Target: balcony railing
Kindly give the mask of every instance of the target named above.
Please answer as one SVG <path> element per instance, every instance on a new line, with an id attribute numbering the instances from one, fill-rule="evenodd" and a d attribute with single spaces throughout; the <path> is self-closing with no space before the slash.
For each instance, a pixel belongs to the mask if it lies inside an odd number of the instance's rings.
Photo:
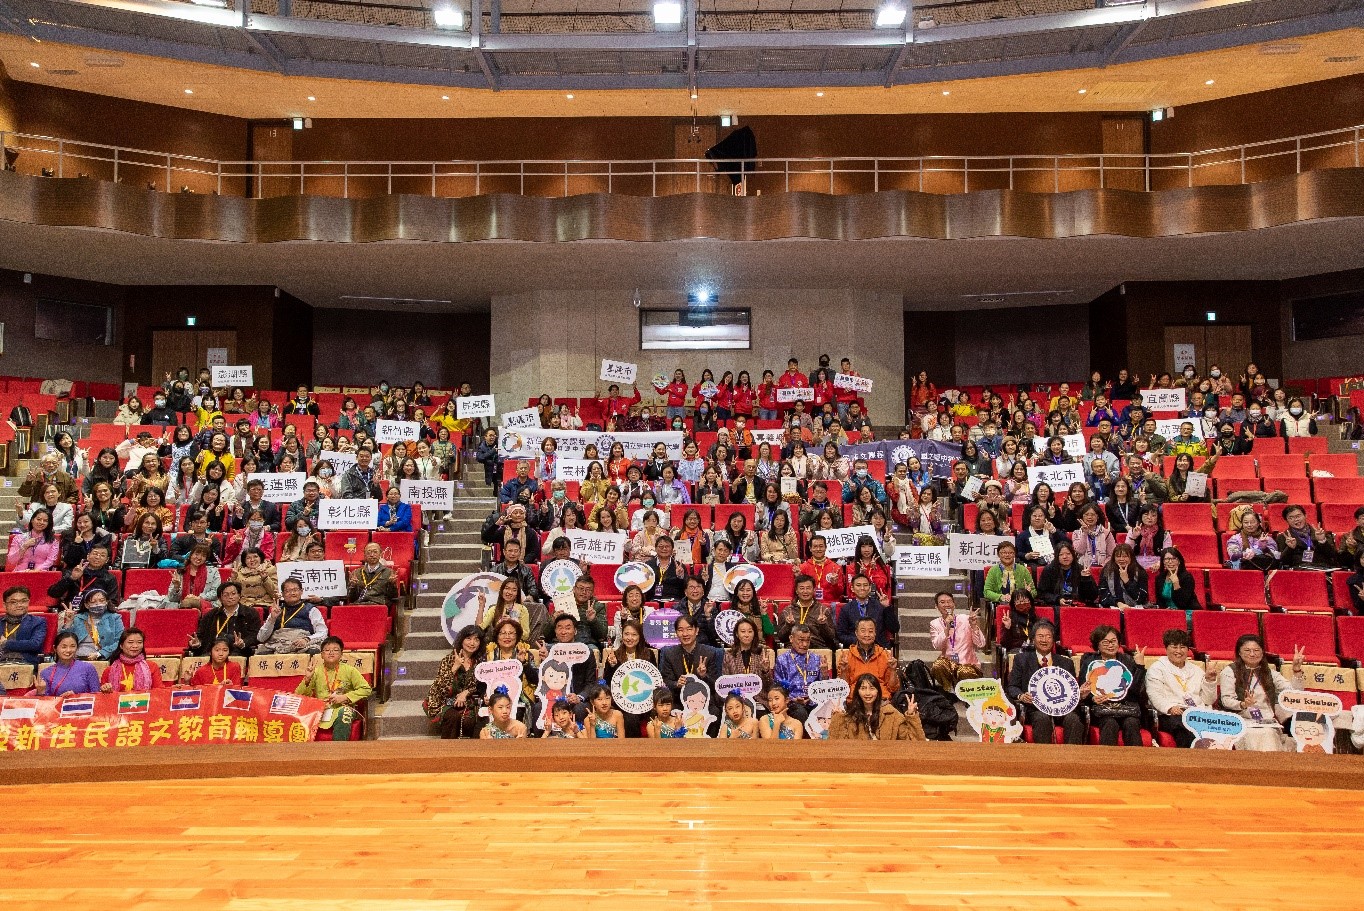
<path id="1" fill-rule="evenodd" d="M 1100 188 L 1153 191 L 1199 186 L 1248 184 L 1313 170 L 1360 166 L 1363 125 L 1335 130 L 1197 152 L 1144 155 L 1093 154 L 834 158 L 762 158 L 744 162 L 689 159 L 625 160 L 386 161 L 300 161 L 254 162 L 224 161 L 15 132 L 0 132 L 0 139 L 18 172 L 59 178 L 85 178 L 133 184 L 157 191 L 207 193 L 258 198 L 298 195 L 357 198 L 402 194 L 449 198 L 501 193 L 540 197 L 603 193 L 643 196 L 734 192 L 728 171 L 742 174 L 746 194 L 813 192 L 841 195 L 895 190 L 947 194 L 992 190 L 1016 190 L 1053 193 Z"/>

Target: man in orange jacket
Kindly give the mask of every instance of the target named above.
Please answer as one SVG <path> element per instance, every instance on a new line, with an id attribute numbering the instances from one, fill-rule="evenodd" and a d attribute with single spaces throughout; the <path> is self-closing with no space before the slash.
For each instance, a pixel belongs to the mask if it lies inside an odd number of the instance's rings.
<path id="1" fill-rule="evenodd" d="M 857 622 L 856 633 L 857 642 L 854 646 L 841 652 L 838 658 L 838 673 L 852 688 L 860 675 L 871 674 L 880 682 L 883 698 L 888 699 L 901 688 L 897 661 L 887 650 L 876 644 L 876 624 L 871 618 L 863 618 Z"/>

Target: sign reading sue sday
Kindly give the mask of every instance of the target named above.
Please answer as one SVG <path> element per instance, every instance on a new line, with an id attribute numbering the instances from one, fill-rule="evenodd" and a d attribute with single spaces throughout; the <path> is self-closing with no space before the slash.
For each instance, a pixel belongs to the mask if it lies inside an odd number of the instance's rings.
<path id="1" fill-rule="evenodd" d="M 235 366 L 210 366 L 212 386 L 216 388 L 225 387 L 249 387 L 253 385 L 253 365 L 239 365 Z"/>
<path id="2" fill-rule="evenodd" d="M 378 501 L 374 499 L 349 499 L 327 498 L 319 501 L 319 516 L 318 529 L 323 530 L 357 530 L 377 528 Z"/>
<path id="3" fill-rule="evenodd" d="M 479 396 L 457 397 L 456 402 L 457 419 L 492 418 L 496 413 L 494 395 Z"/>
<path id="4" fill-rule="evenodd" d="M 600 379 L 607 382 L 632 384 L 636 382 L 637 370 L 637 364 L 604 359 L 601 361 Z"/>

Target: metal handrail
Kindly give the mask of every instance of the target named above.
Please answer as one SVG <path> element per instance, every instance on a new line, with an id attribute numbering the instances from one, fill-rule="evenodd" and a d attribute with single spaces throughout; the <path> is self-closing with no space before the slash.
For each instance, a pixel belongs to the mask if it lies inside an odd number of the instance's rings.
<path id="1" fill-rule="evenodd" d="M 837 178 L 869 178 L 873 192 L 888 188 L 904 189 L 903 179 L 924 191 L 926 175 L 957 175 L 963 193 L 989 175 L 1005 175 L 1012 190 L 1019 175 L 1047 175 L 1050 179 L 1029 188 L 1062 192 L 1062 175 L 1097 174 L 1099 187 L 1128 183 L 1112 179 L 1123 172 L 1139 175 L 1139 183 L 1149 191 L 1153 176 L 1172 171 L 1185 175 L 1185 185 L 1194 186 L 1194 172 L 1231 166 L 1237 178 L 1217 180 L 1221 185 L 1248 182 L 1247 164 L 1292 156 L 1293 173 L 1303 173 L 1305 154 L 1350 147 L 1353 166 L 1360 166 L 1362 125 L 1199 151 L 1146 154 L 1071 153 L 1047 155 L 934 155 L 899 157 L 856 156 L 759 158 L 747 161 L 696 159 L 556 159 L 409 161 L 236 161 L 94 143 L 35 134 L 0 131 L 0 144 L 16 152 L 56 157 L 51 176 L 66 178 L 104 167 L 118 183 L 131 172 L 153 173 L 151 184 L 172 192 L 175 180 L 194 178 L 197 185 L 183 184 L 184 189 L 223 194 L 226 182 L 241 182 L 240 194 L 258 197 L 284 194 L 265 191 L 267 187 L 306 194 L 309 181 L 340 180 L 341 196 L 349 199 L 355 180 L 383 180 L 386 193 L 393 194 L 396 178 L 401 192 L 414 193 L 418 185 L 431 197 L 440 197 L 440 179 L 472 181 L 473 195 L 509 190 L 495 182 L 514 181 L 517 194 L 526 196 L 528 179 L 536 196 L 548 196 L 549 181 L 566 197 L 575 178 L 603 181 L 609 194 L 631 179 L 648 180 L 648 196 L 682 188 L 678 185 L 660 187 L 659 177 L 683 179 L 693 192 L 702 192 L 702 179 L 719 184 L 729 180 L 716 166 L 729 164 L 763 187 L 784 192 L 814 187 L 814 179 L 832 195 L 840 192 Z"/>

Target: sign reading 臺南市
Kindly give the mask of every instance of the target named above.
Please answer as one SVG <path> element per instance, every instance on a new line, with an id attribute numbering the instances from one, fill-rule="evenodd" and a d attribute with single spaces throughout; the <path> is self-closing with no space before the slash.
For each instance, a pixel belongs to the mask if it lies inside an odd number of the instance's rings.
<path id="1" fill-rule="evenodd" d="M 897 578 L 908 578 L 913 577 L 922 578 L 947 577 L 949 570 L 949 548 L 945 546 L 905 546 L 896 550 L 895 561 L 895 574 Z"/>
<path id="2" fill-rule="evenodd" d="M 253 365 L 227 366 L 210 366 L 211 376 L 211 383 L 214 388 L 233 387 L 249 387 L 253 385 Z"/>
<path id="3" fill-rule="evenodd" d="M 496 415 L 494 395 L 460 397 L 456 398 L 456 415 L 458 419 L 491 418 Z"/>
<path id="4" fill-rule="evenodd" d="M 402 442 L 415 441 L 419 439 L 421 426 L 418 422 L 381 419 L 377 421 L 375 433 L 375 441 L 382 445 L 387 445 Z"/>
<path id="5" fill-rule="evenodd" d="M 825 529 L 819 530 L 815 533 L 825 539 L 827 545 L 826 556 L 831 559 L 844 559 L 854 556 L 857 542 L 864 535 L 876 540 L 876 532 L 874 527 L 870 525 L 863 525 L 839 529 Z"/>
<path id="6" fill-rule="evenodd" d="M 455 481 L 428 481 L 400 480 L 401 502 L 418 505 L 424 509 L 445 510 L 453 510 L 454 488 Z"/>
<path id="7" fill-rule="evenodd" d="M 206 685 L 197 687 L 165 687 L 145 693 L 70 694 L 63 697 L 0 697 L 0 750 L 58 750 L 249 743 L 306 743 L 313 739 L 326 703 L 319 699 L 247 687 Z"/>
<path id="8" fill-rule="evenodd" d="M 636 382 L 637 364 L 604 359 L 602 359 L 599 378 L 606 382 L 632 384 Z"/>
<path id="9" fill-rule="evenodd" d="M 789 387 L 787 388 L 781 388 L 776 390 L 776 401 L 779 403 L 793 403 L 799 401 L 814 401 L 814 389 L 807 387 Z"/>
<path id="10" fill-rule="evenodd" d="M 1039 465 L 1028 467 L 1029 486 L 1032 491 L 1041 483 L 1047 483 L 1057 495 L 1057 501 L 1064 499 L 1064 493 L 1071 484 L 1076 482 L 1085 483 L 1086 479 L 1083 465 L 1078 462 L 1064 465 Z"/>
<path id="11" fill-rule="evenodd" d="M 676 461 L 682 458 L 683 431 L 620 432 L 612 433 L 533 428 L 510 430 L 503 427 L 499 442 L 499 451 L 504 458 L 521 459 L 538 458 L 541 454 L 541 443 L 547 438 L 555 439 L 557 459 L 583 459 L 587 445 L 596 445 L 600 459 L 606 457 L 613 443 L 620 442 L 626 458 L 643 462 L 651 458 L 654 446 L 659 443 L 665 444 L 668 459 Z"/>
<path id="12" fill-rule="evenodd" d="M 1141 403 L 1148 411 L 1186 411 L 1186 390 L 1182 388 L 1173 388 L 1169 389 L 1140 389 Z"/>
<path id="13" fill-rule="evenodd" d="M 318 529 L 323 530 L 360 530 L 377 528 L 378 501 L 374 499 L 353 499 L 325 498 L 318 501 L 319 507 Z"/>
<path id="14" fill-rule="evenodd" d="M 850 374 L 836 373 L 833 382 L 836 389 L 845 389 L 854 391 L 860 394 L 867 394 L 871 392 L 873 387 L 873 380 L 868 377 Z"/>
<path id="15" fill-rule="evenodd" d="M 538 408 L 533 407 L 523 409 L 501 415 L 501 425 L 504 430 L 531 429 L 538 429 L 540 425 L 540 417 Z"/>
<path id="16" fill-rule="evenodd" d="M 1015 539 L 1011 536 L 1002 536 L 978 534 L 966 534 L 950 533 L 948 546 L 949 552 L 949 566 L 954 569 L 987 570 L 999 563 L 997 554 L 999 545 L 1006 542 L 1013 545 Z"/>
<path id="17" fill-rule="evenodd" d="M 280 503 L 293 503 L 303 497 L 303 487 L 308 477 L 302 472 L 268 473 L 251 474 L 251 479 L 261 481 L 264 486 L 262 497 L 265 502 Z"/>
<path id="18" fill-rule="evenodd" d="M 565 529 L 564 534 L 571 542 L 571 558 L 582 560 L 590 564 L 623 564 L 628 537 L 625 533 L 597 532 L 575 529 Z"/>
<path id="19" fill-rule="evenodd" d="M 554 480 L 573 481 L 582 481 L 586 479 L 590 466 L 596 461 L 601 464 L 599 460 L 592 460 L 558 458 L 554 460 Z"/>
<path id="20" fill-rule="evenodd" d="M 286 579 L 293 578 L 302 584 L 304 597 L 345 597 L 347 593 L 347 578 L 343 560 L 289 562 L 278 564 L 278 580 L 281 585 Z"/>
<path id="21" fill-rule="evenodd" d="M 1076 709 L 1080 700 L 1079 685 L 1074 676 L 1062 667 L 1053 665 L 1036 670 L 1028 682 L 1028 691 L 1036 708 L 1045 714 L 1054 717 L 1061 717 Z"/>

